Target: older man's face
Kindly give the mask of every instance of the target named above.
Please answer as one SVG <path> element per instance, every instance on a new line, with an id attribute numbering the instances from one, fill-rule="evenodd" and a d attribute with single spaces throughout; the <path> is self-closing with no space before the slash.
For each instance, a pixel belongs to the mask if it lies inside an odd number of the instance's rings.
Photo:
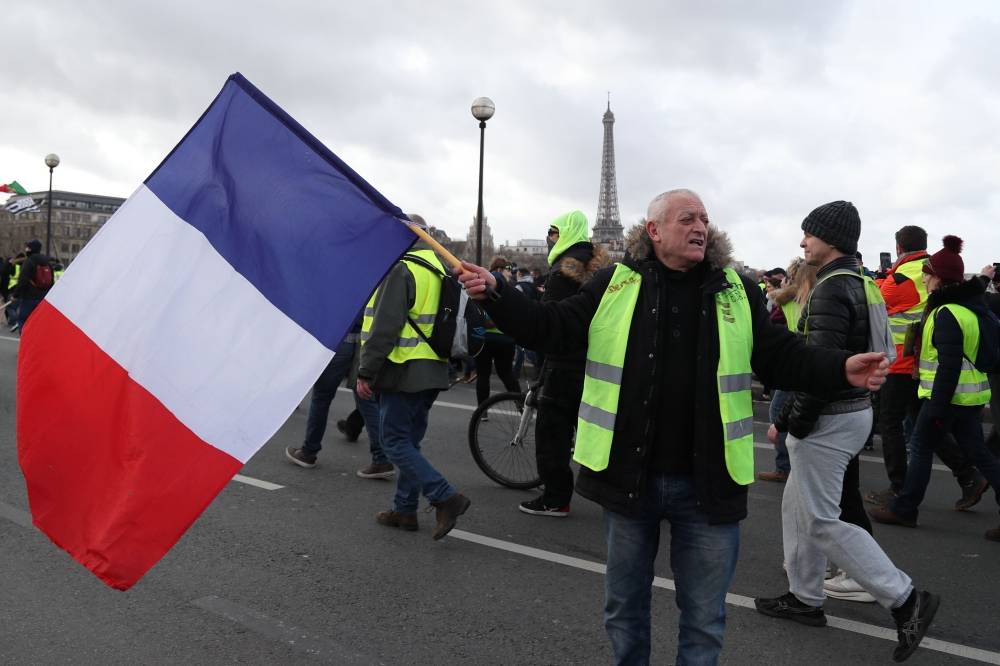
<path id="1" fill-rule="evenodd" d="M 696 197 L 687 194 L 679 193 L 671 196 L 661 203 L 647 222 L 647 231 L 652 241 L 656 257 L 669 268 L 682 271 L 689 270 L 704 260 L 707 238 L 708 215 L 702 202 Z"/>

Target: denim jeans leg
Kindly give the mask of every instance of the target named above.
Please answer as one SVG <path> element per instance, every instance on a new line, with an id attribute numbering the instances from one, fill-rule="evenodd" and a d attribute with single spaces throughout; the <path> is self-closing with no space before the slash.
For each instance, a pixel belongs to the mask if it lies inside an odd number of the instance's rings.
<path id="1" fill-rule="evenodd" d="M 915 518 L 926 491 L 931 475 L 934 451 L 938 443 L 951 428 L 951 420 L 950 416 L 944 420 L 943 427 L 937 428 L 929 416 L 925 400 L 916 420 L 909 442 L 908 461 L 903 489 L 890 505 L 891 510 L 901 516 L 908 518 Z"/>
<path id="2" fill-rule="evenodd" d="M 620 666 L 636 666 L 649 664 L 651 635 L 651 601 L 655 559 L 658 551 L 661 519 L 659 512 L 650 508 L 637 517 L 627 516 L 605 509 L 605 528 L 607 547 L 607 571 L 605 579 L 605 597 L 604 622 L 614 655 L 614 663 Z"/>
<path id="3" fill-rule="evenodd" d="M 677 605 L 680 611 L 677 664 L 702 666 L 717 664 L 722 648 L 726 621 L 725 598 L 733 578 L 738 557 L 740 538 L 739 522 L 709 525 L 707 516 L 698 509 L 693 479 L 688 476 L 666 477 L 664 497 L 667 517 L 671 524 L 671 565 L 675 581 Z"/>
<path id="4" fill-rule="evenodd" d="M 791 468 L 786 442 L 787 433 L 779 433 L 775 447 L 775 466 L 776 470 L 788 473 Z M 786 391 L 780 390 L 775 390 L 772 395 L 772 399 L 769 408 L 769 419 L 771 423 L 775 422 L 780 414 L 782 409 L 790 394 Z"/>
<path id="5" fill-rule="evenodd" d="M 427 460 L 420 451 L 421 440 L 426 431 L 428 414 L 438 392 L 434 389 L 411 393 L 380 392 L 379 397 L 380 426 L 383 450 L 388 458 L 398 469 L 397 488 L 394 505 L 395 510 L 400 513 L 414 513 L 418 507 L 419 495 L 421 491 L 430 502 L 437 502 L 446 499 L 457 492 Z"/>
<path id="6" fill-rule="evenodd" d="M 982 429 L 982 407 L 961 407 L 953 406 L 952 410 L 955 414 L 953 425 L 953 432 L 959 444 L 963 449 L 968 459 L 972 462 L 994 490 L 998 505 L 1000 505 L 1000 461 L 987 448 Z"/>
<path id="7" fill-rule="evenodd" d="M 306 432 L 303 449 L 314 455 L 322 449 L 321 441 L 325 433 L 330 407 L 339 386 L 350 370 L 355 344 L 354 342 L 343 342 L 338 348 L 335 354 L 313 386 L 309 410 L 307 418 Z"/>
<path id="8" fill-rule="evenodd" d="M 356 407 L 362 416 L 370 445 L 371 463 L 376 464 L 388 464 L 389 462 L 382 449 L 379 419 L 379 406 L 377 396 L 370 400 L 365 400 L 359 397 L 355 390 L 354 396 Z"/>

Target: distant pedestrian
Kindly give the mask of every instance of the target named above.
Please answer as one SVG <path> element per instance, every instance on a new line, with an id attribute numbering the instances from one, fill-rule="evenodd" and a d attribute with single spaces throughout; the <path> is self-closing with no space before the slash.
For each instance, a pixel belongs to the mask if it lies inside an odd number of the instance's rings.
<path id="1" fill-rule="evenodd" d="M 18 329 L 22 332 L 27 321 L 34 310 L 45 297 L 54 284 L 53 270 L 48 256 L 41 252 L 41 241 L 34 239 L 25 244 L 25 259 L 21 267 L 16 285 L 13 290 L 13 296 L 18 299 L 18 317 L 17 321 Z"/>
<path id="2" fill-rule="evenodd" d="M 521 393 L 520 385 L 513 372 L 513 367 L 515 348 L 514 340 L 502 331 L 491 321 L 487 321 L 487 327 L 484 347 L 475 358 L 476 374 L 476 395 L 478 404 L 482 404 L 489 397 L 491 389 L 490 383 L 492 370 L 494 367 L 498 376 L 507 391 Z M 495 256 L 491 261 L 490 270 L 507 281 L 512 281 L 512 266 L 504 256 Z M 488 414 L 483 414 L 483 420 L 488 419 Z"/>

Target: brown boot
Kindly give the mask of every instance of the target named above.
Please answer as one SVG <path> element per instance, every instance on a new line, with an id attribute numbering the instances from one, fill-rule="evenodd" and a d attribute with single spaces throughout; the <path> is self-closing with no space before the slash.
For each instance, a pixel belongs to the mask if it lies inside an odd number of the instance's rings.
<path id="1" fill-rule="evenodd" d="M 984 533 L 984 538 L 993 541 L 1000 542 L 1000 525 L 996 528 L 992 528 L 988 530 Z"/>
<path id="2" fill-rule="evenodd" d="M 436 514 L 437 524 L 432 536 L 434 540 L 438 540 L 444 537 L 455 525 L 458 517 L 465 513 L 471 504 L 471 501 L 465 496 L 460 493 L 456 493 L 445 500 L 432 504 L 436 509 Z"/>
<path id="3" fill-rule="evenodd" d="M 383 511 L 376 514 L 375 518 L 376 522 L 382 525 L 399 528 L 408 531 L 417 531 L 419 527 L 416 514 L 405 514 L 394 511 Z"/>
<path id="4" fill-rule="evenodd" d="M 757 478 L 762 481 L 766 481 L 782 483 L 786 482 L 788 478 L 788 473 L 778 470 L 773 471 L 767 471 L 758 473 Z"/>
<path id="5" fill-rule="evenodd" d="M 875 507 L 868 510 L 869 517 L 879 523 L 899 525 L 912 528 L 917 528 L 917 521 L 916 517 L 908 518 L 895 513 L 890 508 L 884 507 Z"/>

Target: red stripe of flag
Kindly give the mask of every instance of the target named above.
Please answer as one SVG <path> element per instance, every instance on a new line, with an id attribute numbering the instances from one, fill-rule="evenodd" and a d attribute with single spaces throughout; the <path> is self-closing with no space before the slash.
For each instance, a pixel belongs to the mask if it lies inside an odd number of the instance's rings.
<path id="1" fill-rule="evenodd" d="M 33 313 L 22 338 L 18 367 L 17 432 L 19 461 L 26 480 L 34 524 L 59 546 L 114 589 L 128 589 L 167 552 L 241 467 L 242 462 L 202 441 L 52 305 L 44 300 Z"/>

